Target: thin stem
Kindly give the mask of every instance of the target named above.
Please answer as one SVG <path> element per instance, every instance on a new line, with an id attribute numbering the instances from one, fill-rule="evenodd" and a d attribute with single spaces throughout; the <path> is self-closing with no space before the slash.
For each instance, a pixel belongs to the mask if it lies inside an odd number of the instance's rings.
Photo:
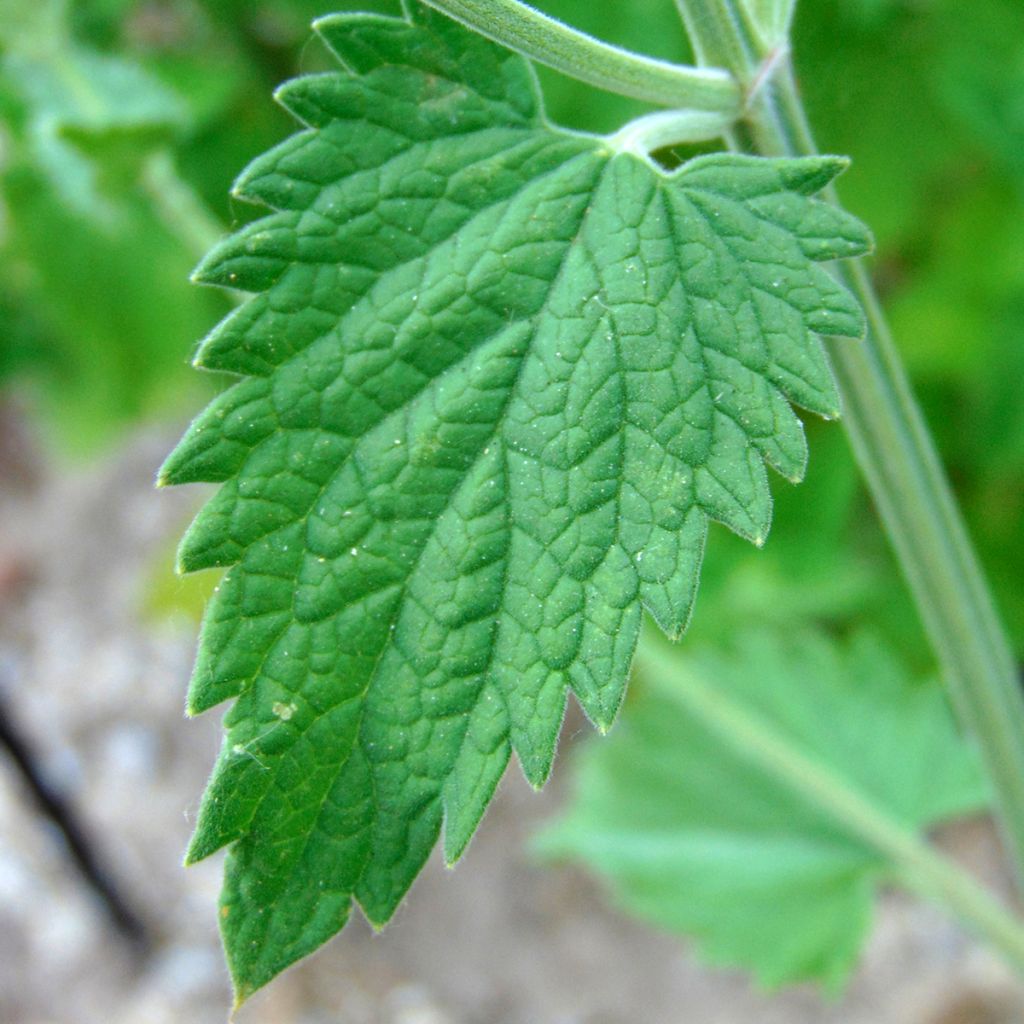
<path id="1" fill-rule="evenodd" d="M 225 229 L 204 206 L 190 185 L 180 177 L 169 150 L 157 150 L 146 159 L 142 169 L 141 181 L 143 188 L 167 229 L 180 240 L 185 248 L 197 261 L 203 258 L 223 235 Z"/>
<path id="2" fill-rule="evenodd" d="M 736 115 L 741 107 L 740 88 L 729 73 L 715 68 L 696 68 L 664 62 L 607 44 L 547 16 L 518 0 L 425 0 L 428 4 L 486 36 L 538 62 L 599 88 L 664 106 Z"/>
<path id="3" fill-rule="evenodd" d="M 682 18 L 699 64 L 727 68 L 744 84 L 749 81 L 759 62 L 767 54 L 742 0 L 676 0 L 676 4 Z"/>
<path id="4" fill-rule="evenodd" d="M 770 47 L 785 43 L 788 39 L 797 0 L 741 0 L 749 10 L 751 19 L 756 25 L 760 35 Z"/>
<path id="5" fill-rule="evenodd" d="M 1024 701 L 1008 642 L 932 441 L 915 401 L 867 272 L 859 262 L 837 268 L 837 274 L 864 306 L 869 326 L 863 343 L 840 339 L 828 343 L 843 402 L 843 424 L 914 597 L 959 715 L 977 742 L 993 787 L 999 819 L 1019 878 L 1024 876 Z M 788 60 L 780 61 L 773 76 L 758 93 L 729 139 L 732 147 L 765 155 L 813 155 L 816 151 Z M 740 81 L 748 81 L 752 65 L 734 69 Z M 720 1 L 725 7 L 730 0 L 700 0 L 703 7 Z"/>
<path id="6" fill-rule="evenodd" d="M 700 142 L 723 137 L 730 131 L 734 120 L 728 115 L 698 111 L 687 110 L 683 111 L 659 111 L 630 121 L 617 132 L 608 137 L 608 143 L 613 149 L 646 157 L 657 150 L 668 146 Z"/>
<path id="7" fill-rule="evenodd" d="M 965 872 L 936 852 L 914 832 L 882 810 L 826 764 L 802 752 L 773 725 L 729 697 L 721 688 L 708 684 L 657 641 L 642 645 L 637 664 L 653 685 L 665 688 L 672 698 L 684 702 L 690 712 L 752 764 L 807 800 L 889 863 L 901 881 L 921 895 L 955 911 L 960 918 L 1001 951 L 1016 967 L 1024 969 L 1024 927 Z"/>

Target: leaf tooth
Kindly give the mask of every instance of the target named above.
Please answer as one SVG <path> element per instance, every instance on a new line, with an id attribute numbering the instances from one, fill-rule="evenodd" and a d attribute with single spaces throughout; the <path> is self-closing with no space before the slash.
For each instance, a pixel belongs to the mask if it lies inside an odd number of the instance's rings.
<path id="1" fill-rule="evenodd" d="M 626 690 L 625 683 L 635 649 L 641 618 L 639 601 L 634 600 L 627 608 L 617 609 L 614 624 L 589 624 L 587 632 L 587 658 L 575 660 L 569 671 L 573 692 L 585 714 L 601 734 L 606 734 L 615 722 L 622 705 Z M 607 614 L 607 609 L 598 610 Z"/>
<path id="2" fill-rule="evenodd" d="M 236 481 L 227 482 L 199 511 L 186 531 L 178 547 L 176 565 L 177 571 L 184 574 L 214 568 L 222 568 L 237 563 L 245 548 L 233 537 L 233 525 L 239 502 Z"/>
<path id="3" fill-rule="evenodd" d="M 788 479 L 795 482 L 802 479 L 807 459 L 807 447 L 802 424 L 787 401 L 768 377 L 741 364 L 731 357 L 714 350 L 707 350 L 704 357 L 705 365 L 711 375 L 710 386 L 714 393 L 714 405 L 738 424 L 769 464 Z M 816 345 L 815 339 L 807 338 L 809 344 Z"/>
<path id="4" fill-rule="evenodd" d="M 274 99 L 290 113 L 307 127 L 324 129 L 336 118 L 352 116 L 355 112 L 353 108 L 353 99 L 363 94 L 361 87 L 344 73 L 335 71 L 304 75 L 285 81 L 274 93 Z"/>
<path id="5" fill-rule="evenodd" d="M 818 301 L 805 315 L 809 328 L 820 334 L 858 339 L 862 338 L 866 329 L 866 322 L 862 308 L 850 292 L 823 268 L 815 265 L 810 268 L 809 277 L 819 296 Z"/>
<path id="6" fill-rule="evenodd" d="M 196 824 L 185 854 L 184 863 L 189 866 L 203 860 L 243 835 L 247 824 L 247 815 L 242 801 L 232 799 L 232 792 L 237 790 L 238 778 L 232 779 L 230 786 L 225 786 L 222 781 L 233 763 L 242 764 L 230 751 L 235 742 L 226 734 L 211 779 L 201 801 Z"/>
<path id="7" fill-rule="evenodd" d="M 820 261 L 864 255 L 873 249 L 873 239 L 870 231 L 857 219 L 835 204 L 793 193 L 778 193 L 752 199 L 748 205 L 761 216 L 791 234 L 803 252 L 810 259 Z"/>
<path id="8" fill-rule="evenodd" d="M 669 181 L 687 188 L 703 189 L 737 199 L 748 200 L 777 193 L 782 190 L 812 195 L 820 191 L 848 166 L 849 161 L 844 157 L 824 156 L 772 159 L 736 154 L 720 153 L 694 158 L 669 177 Z"/>
<path id="9" fill-rule="evenodd" d="M 362 13 L 338 13 L 319 17 L 311 26 L 335 57 L 347 68 L 358 74 L 364 74 L 384 64 L 405 61 L 414 50 L 413 44 L 419 41 L 419 32 L 405 19 Z"/>
<path id="10" fill-rule="evenodd" d="M 813 156 L 782 159 L 775 161 L 784 188 L 810 196 L 818 193 L 849 168 L 850 162 L 849 157 L 832 155 L 817 155 Z"/>
<path id="11" fill-rule="evenodd" d="M 562 574 L 560 565 L 546 545 L 519 526 L 512 531 L 508 554 L 502 605 L 500 609 L 491 671 L 508 706 L 511 743 L 526 778 L 534 788 L 541 788 L 550 773 L 557 737 L 565 713 L 570 667 L 580 646 L 584 600 L 582 584 Z M 531 460 L 523 460 L 522 467 L 511 467 L 510 478 L 529 474 Z"/>
<path id="12" fill-rule="evenodd" d="M 192 363 L 199 368 L 250 376 L 269 377 L 277 367 L 336 325 L 338 320 L 328 312 L 309 308 L 299 310 L 279 309 L 271 297 L 262 292 L 251 297 L 242 305 L 227 315 L 201 342 Z"/>
<path id="13" fill-rule="evenodd" d="M 486 681 L 473 711 L 458 756 L 443 786 L 442 794 L 444 809 L 443 839 L 445 863 L 450 867 L 463 855 L 504 772 L 511 754 L 511 746 L 508 740 L 508 715 L 504 700 L 491 681 Z"/>
<path id="14" fill-rule="evenodd" d="M 541 703 L 532 720 L 513 723 L 511 731 L 513 749 L 522 772 L 531 787 L 538 791 L 543 788 L 551 772 L 557 740 L 564 720 L 569 689 L 568 680 L 563 672 L 548 673 L 538 695 Z"/>
<path id="15" fill-rule="evenodd" d="M 165 486 L 197 482 L 221 482 L 229 479 L 240 471 L 249 452 L 279 427 L 279 421 L 269 399 L 269 383 L 261 378 L 238 383 L 214 399 L 189 427 L 185 435 L 165 461 L 159 472 L 158 485 Z"/>
<path id="16" fill-rule="evenodd" d="M 767 379 L 791 402 L 827 418 L 837 418 L 840 410 L 840 400 L 833 374 L 822 343 L 809 330 L 805 322 L 805 312 L 792 305 L 791 295 L 781 296 L 758 290 L 753 293 L 754 306 L 768 352 L 769 360 L 764 372 Z M 816 291 L 808 290 L 808 301 L 812 309 L 818 300 Z"/>
<path id="17" fill-rule="evenodd" d="M 276 282 L 289 264 L 298 257 L 297 235 L 298 215 L 289 211 L 262 218 L 219 242 L 204 258 L 192 273 L 192 280 L 197 283 L 212 284 L 253 292 L 264 291 Z"/>
<path id="18" fill-rule="evenodd" d="M 714 438 L 708 458 L 703 465 L 696 468 L 694 475 L 699 504 L 709 516 L 758 546 L 762 546 L 766 540 L 771 520 L 772 502 L 763 460 L 759 452 L 751 446 L 739 426 L 723 414 L 715 414 Z"/>
<path id="19" fill-rule="evenodd" d="M 524 59 L 457 22 L 425 6 L 416 4 L 406 11 L 406 20 L 372 15 L 346 14 L 330 15 L 315 22 L 314 27 L 328 47 L 345 66 L 360 74 L 370 75 L 379 68 L 402 68 L 433 80 L 444 79 L 462 89 L 470 90 L 491 107 L 496 119 L 508 124 L 536 120 L 540 106 L 539 94 L 532 71 Z"/>
<path id="20" fill-rule="evenodd" d="M 694 506 L 686 514 L 681 526 L 673 531 L 658 527 L 651 531 L 650 539 L 640 553 L 643 557 L 635 564 L 641 579 L 639 595 L 644 606 L 661 629 L 671 638 L 678 639 L 683 635 L 693 610 L 706 541 L 707 527 L 707 515 L 700 509 Z"/>
<path id="21" fill-rule="evenodd" d="M 773 388 L 769 401 L 774 420 L 773 429 L 769 434 L 752 438 L 752 442 L 757 448 L 770 466 L 793 484 L 803 481 L 808 461 L 808 447 L 803 424 L 788 402 L 779 392 Z"/>
<path id="22" fill-rule="evenodd" d="M 314 129 L 298 132 L 251 161 L 238 176 L 232 186 L 231 193 L 236 198 L 251 202 L 264 204 L 278 210 L 304 210 L 309 208 L 321 190 L 319 185 L 299 175 L 300 170 L 323 169 L 324 162 L 332 172 L 330 156 L 333 152 L 335 163 L 347 160 L 342 151 L 322 141 L 320 133 Z"/>
<path id="23" fill-rule="evenodd" d="M 251 567 L 244 571 L 235 565 L 226 573 L 206 609 L 198 654 L 189 686 L 187 710 L 190 715 L 196 715 L 244 692 L 258 675 L 270 651 L 292 621 L 292 588 L 286 578 L 272 575 L 272 571 L 281 568 L 282 549 L 295 555 L 298 530 L 282 531 L 279 544 L 265 546 L 262 551 L 246 553 Z M 244 706 L 238 706 L 231 713 L 238 717 L 245 711 Z"/>
<path id="24" fill-rule="evenodd" d="M 194 717 L 238 696 L 245 688 L 249 681 L 248 677 L 243 675 L 229 675 L 217 661 L 212 652 L 201 647 L 197 655 L 197 660 L 189 684 L 186 703 L 186 712 L 189 717 Z M 284 621 L 279 618 L 277 625 L 281 631 L 284 627 Z"/>
<path id="25" fill-rule="evenodd" d="M 625 683 L 636 644 L 640 622 L 637 573 L 632 559 L 619 544 L 613 544 L 601 564 L 584 584 L 585 606 L 580 621 L 580 643 L 578 651 L 568 669 L 572 690 L 586 715 L 603 734 L 610 729 L 619 711 L 625 692 Z"/>

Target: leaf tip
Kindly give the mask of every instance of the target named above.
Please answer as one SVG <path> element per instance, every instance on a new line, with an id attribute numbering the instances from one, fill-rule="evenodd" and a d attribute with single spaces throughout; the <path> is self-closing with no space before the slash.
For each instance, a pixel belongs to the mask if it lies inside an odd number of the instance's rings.
<path id="1" fill-rule="evenodd" d="M 446 819 L 443 841 L 443 861 L 446 869 L 453 869 L 465 852 L 472 836 L 472 832 L 458 832 L 450 826 Z"/>
<path id="2" fill-rule="evenodd" d="M 248 999 L 253 995 L 256 990 L 255 988 L 244 983 L 238 982 L 233 979 L 232 982 L 233 993 L 232 1004 L 228 1019 L 228 1024 L 232 1024 L 237 1013 Z"/>
<path id="3" fill-rule="evenodd" d="M 177 469 L 179 460 L 178 457 L 178 448 L 175 448 L 166 458 L 157 470 L 155 481 L 155 488 L 163 488 L 177 485 L 183 481 L 178 479 Z"/>
<path id="4" fill-rule="evenodd" d="M 311 23 L 311 29 L 318 35 L 322 36 L 346 20 L 346 15 L 338 13 L 334 13 L 316 17 Z"/>
<path id="5" fill-rule="evenodd" d="M 835 177 L 843 173 L 850 167 L 851 161 L 849 157 L 844 155 L 825 155 L 822 159 L 825 166 L 832 171 L 832 176 Z"/>
<path id="6" fill-rule="evenodd" d="M 189 281 L 194 285 L 208 285 L 214 283 L 210 278 L 209 272 L 212 262 L 211 257 L 216 250 L 211 250 L 208 254 L 204 256 L 192 271 L 189 276 Z"/>
<path id="7" fill-rule="evenodd" d="M 205 855 L 199 847 L 198 840 L 198 834 L 194 834 L 190 840 L 185 852 L 182 862 L 184 868 L 188 868 L 193 866 L 205 858 Z"/>
<path id="8" fill-rule="evenodd" d="M 538 793 L 542 791 L 546 783 L 550 773 L 550 765 L 545 766 L 532 763 L 525 763 L 521 761 L 522 770 L 527 782 L 534 791 Z"/>
<path id="9" fill-rule="evenodd" d="M 297 89 L 296 82 L 302 79 L 291 78 L 285 81 L 275 88 L 272 93 L 272 98 L 274 102 L 290 113 L 297 117 L 289 104 L 289 96 Z"/>
<path id="10" fill-rule="evenodd" d="M 381 918 L 371 915 L 367 910 L 365 906 L 362 907 L 363 915 L 375 935 L 381 934 L 385 929 L 390 918 L 389 917 Z"/>

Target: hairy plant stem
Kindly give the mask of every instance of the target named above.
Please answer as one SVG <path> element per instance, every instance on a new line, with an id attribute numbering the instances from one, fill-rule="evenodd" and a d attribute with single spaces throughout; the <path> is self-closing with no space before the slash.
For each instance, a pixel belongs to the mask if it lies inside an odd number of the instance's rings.
<path id="1" fill-rule="evenodd" d="M 731 130 L 734 120 L 731 116 L 700 111 L 663 110 L 643 116 L 629 122 L 608 138 L 609 145 L 617 151 L 630 152 L 645 159 L 656 150 L 667 146 L 705 141 L 722 137 Z"/>
<path id="2" fill-rule="evenodd" d="M 924 421 L 914 399 L 868 274 L 860 262 L 849 262 L 836 271 L 864 307 L 869 327 L 863 343 L 840 339 L 828 344 L 843 400 L 843 424 L 914 597 L 961 720 L 978 744 L 993 788 L 999 820 L 1020 881 L 1024 876 L 1024 702 L 1009 644 Z M 742 0 L 678 0 L 698 54 L 727 65 L 741 83 L 756 83 L 756 92 L 749 96 L 744 115 L 727 137 L 732 149 L 769 156 L 810 155 L 817 153 L 786 53 L 759 51 L 740 13 Z M 768 60 L 773 72 L 765 78 L 757 72 Z"/>
<path id="3" fill-rule="evenodd" d="M 964 871 L 938 853 L 910 829 L 884 811 L 824 763 L 802 752 L 776 726 L 732 700 L 726 692 L 701 678 L 659 640 L 643 644 L 637 665 L 653 686 L 662 688 L 675 700 L 682 701 L 693 716 L 760 771 L 766 773 L 822 811 L 889 865 L 904 886 L 950 909 L 999 949 L 1015 967 L 1024 971 L 1024 925 L 1004 909 Z"/>
<path id="4" fill-rule="evenodd" d="M 711 67 L 695 68 L 657 60 L 610 45 L 566 25 L 517 0 L 424 0 L 430 5 L 488 37 L 556 70 L 600 88 L 664 106 L 735 115 L 741 111 L 741 91 L 730 73 Z"/>

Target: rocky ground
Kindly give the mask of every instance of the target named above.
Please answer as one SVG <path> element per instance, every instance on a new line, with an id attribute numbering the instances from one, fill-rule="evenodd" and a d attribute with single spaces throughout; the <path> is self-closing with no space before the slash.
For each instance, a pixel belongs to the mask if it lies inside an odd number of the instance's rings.
<path id="1" fill-rule="evenodd" d="M 202 786 L 219 744 L 218 715 L 186 722 L 181 707 L 196 633 L 192 622 L 154 622 L 143 614 L 148 584 L 202 495 L 197 491 L 155 492 L 153 473 L 174 432 L 141 437 L 99 465 L 60 472 L 22 450 L 0 451 L 0 691 L 9 718 L 31 742 L 44 772 L 74 802 L 94 847 L 153 935 L 152 951 L 143 955 L 122 940 L 66 855 L 58 833 L 40 817 L 11 761 L 0 752 L 0 1021 L 17 1024 L 223 1024 L 230 999 L 214 922 L 220 864 L 214 860 L 185 871 L 179 865 Z M 900 895 L 885 896 L 864 962 L 842 1002 L 827 1002 L 809 988 L 769 997 L 754 991 L 742 975 L 703 968 L 679 942 L 647 930 L 607 907 L 597 886 L 573 870 L 539 867 L 524 845 L 538 821 L 551 814 L 562 796 L 558 771 L 552 787 L 537 796 L 511 771 L 468 854 L 453 873 L 432 862 L 390 928 L 378 936 L 359 921 L 307 963 L 291 971 L 238 1012 L 238 1024 L 822 1024 L 1019 1024 L 1024 1021 L 1024 990 L 997 961 L 938 912 Z M 944 843 L 996 886 L 1006 886 L 988 823 L 979 820 L 948 831 Z"/>

